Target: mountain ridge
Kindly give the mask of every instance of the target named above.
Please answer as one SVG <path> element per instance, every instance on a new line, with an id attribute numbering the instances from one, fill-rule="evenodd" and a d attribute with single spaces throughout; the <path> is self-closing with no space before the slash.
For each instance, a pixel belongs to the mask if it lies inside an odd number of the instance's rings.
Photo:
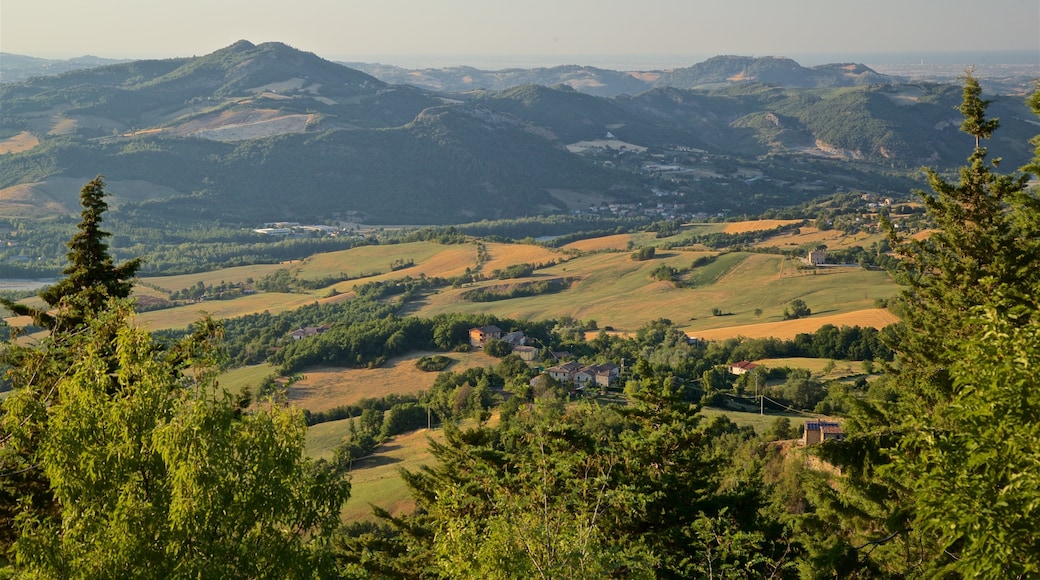
<path id="1" fill-rule="evenodd" d="M 139 215 L 245 222 L 334 218 L 349 213 L 385 223 L 454 223 L 580 210 L 552 192 L 567 191 L 570 199 L 594 199 L 645 215 L 669 216 L 692 212 L 759 211 L 805 201 L 810 195 L 856 188 L 889 195 L 911 190 L 910 173 L 923 164 L 950 168 L 961 162 L 955 108 L 961 92 L 955 85 L 864 83 L 801 90 L 750 79 L 783 71 L 809 78 L 820 73 L 783 58 L 765 60 L 723 56 L 682 72 L 719 86 L 694 89 L 659 86 L 638 94 L 606 98 L 577 91 L 569 85 L 526 84 L 502 90 L 436 91 L 392 83 L 282 44 L 241 41 L 202 57 L 118 63 L 0 86 L 0 177 L 0 194 L 31 201 L 32 184 L 60 178 L 89 178 L 102 172 L 114 183 L 149 183 L 155 199 L 131 201 L 124 210 Z M 1033 134 L 1024 102 L 995 97 L 992 112 L 1003 120 L 997 144 L 1010 164 L 1029 157 L 1028 139 Z M 856 65 L 826 65 L 825 75 L 866 78 L 871 72 Z"/>

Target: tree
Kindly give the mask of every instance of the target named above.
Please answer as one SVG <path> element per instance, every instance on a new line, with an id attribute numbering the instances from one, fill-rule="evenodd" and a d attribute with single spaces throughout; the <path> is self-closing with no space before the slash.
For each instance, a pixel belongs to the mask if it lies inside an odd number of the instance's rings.
<path id="1" fill-rule="evenodd" d="M 38 468 L 35 446 L 47 428 L 47 409 L 54 403 L 58 380 L 74 369 L 76 351 L 69 342 L 76 331 L 86 325 L 105 308 L 109 298 L 128 298 L 132 289 L 132 279 L 140 264 L 140 260 L 132 260 L 119 266 L 114 265 L 103 239 L 110 235 L 99 227 L 106 208 L 103 178 L 99 176 L 81 188 L 80 198 L 83 209 L 78 231 L 67 244 L 69 265 L 64 270 L 65 277 L 38 294 L 50 308 L 35 308 L 0 298 L 0 304 L 18 314 L 31 316 L 36 324 L 50 330 L 50 335 L 39 348 L 9 344 L 0 350 L 0 362 L 10 369 L 8 377 L 16 390 L 21 390 L 20 396 L 12 398 L 0 420 L 0 499 L 0 542 L 0 551 L 15 540 L 13 523 L 21 502 L 27 503 L 35 514 L 56 517 L 60 511 L 44 472 Z M 114 371 L 115 359 L 107 355 L 110 371 Z M 19 432 L 21 440 L 14 446 L 15 431 Z"/>
<path id="2" fill-rule="evenodd" d="M 803 318 L 811 315 L 811 310 L 802 299 L 797 298 L 790 301 L 789 308 L 785 308 L 783 316 L 784 320 Z"/>
<path id="3" fill-rule="evenodd" d="M 658 378 L 649 376 L 626 407 L 564 406 L 562 400 L 543 399 L 515 410 L 495 426 L 482 425 L 463 431 L 447 423 L 443 442 L 430 443 L 436 464 L 404 475 L 418 506 L 415 515 L 396 518 L 379 511 L 383 525 L 360 536 L 341 538 L 339 557 L 344 564 L 363 568 L 363 573 L 405 577 L 579 578 L 600 577 L 708 577 L 713 573 L 733 577 L 789 577 L 791 556 L 798 550 L 782 539 L 782 528 L 765 512 L 755 481 L 755 467 L 742 461 L 731 488 L 723 476 L 734 454 L 715 445 L 736 435 L 735 425 L 724 419 L 702 427 L 696 407 L 684 402 L 673 377 Z"/>
<path id="4" fill-rule="evenodd" d="M 32 577 L 140 577 L 144 578 L 251 577 L 302 577 L 331 572 L 327 542 L 339 522 L 339 509 L 349 493 L 349 484 L 329 465 L 311 461 L 303 455 L 305 428 L 302 413 L 269 402 L 247 411 L 215 383 L 209 361 L 210 349 L 204 345 L 184 345 L 192 356 L 194 372 L 182 373 L 158 352 L 150 336 L 132 325 L 126 305 L 111 311 L 100 311 L 73 340 L 74 366 L 56 381 L 57 394 L 46 410 L 46 428 L 34 435 L 33 456 L 62 508 L 58 519 L 25 510 L 17 520 L 19 537 L 14 546 L 15 572 Z M 21 411 L 34 403 L 30 391 L 18 390 L 5 403 L 5 422 L 16 447 L 28 437 Z M 110 351 L 119 363 L 114 375 L 110 373 Z"/>
<path id="5" fill-rule="evenodd" d="M 39 295 L 50 307 L 59 309 L 56 314 L 0 300 L 2 304 L 18 314 L 33 316 L 35 323 L 56 332 L 64 332 L 81 326 L 92 316 L 104 308 L 110 298 L 127 298 L 132 291 L 134 277 L 141 264 L 140 259 L 131 260 L 117 266 L 109 254 L 105 239 L 111 235 L 100 228 L 104 213 L 109 208 L 105 201 L 104 178 L 100 175 L 82 187 L 80 194 L 82 209 L 78 231 L 67 244 L 69 251 L 67 255 L 69 264 L 63 271 L 64 277 L 54 284 L 42 290 Z"/>
<path id="6" fill-rule="evenodd" d="M 895 252 L 906 257 L 901 264 L 903 324 L 891 346 L 897 357 L 889 379 L 872 384 L 864 400 L 852 399 L 847 441 L 819 448 L 824 457 L 844 468 L 840 497 L 820 487 L 819 503 L 837 529 L 828 532 L 844 538 L 863 568 L 881 574 L 951 577 L 1023 578 L 1040 575 L 1039 541 L 1034 520 L 1040 500 L 1040 471 L 1035 460 L 1040 401 L 1033 361 L 1038 358 L 1037 326 L 1040 322 L 1040 271 L 1040 200 L 1026 188 L 1028 174 L 996 174 L 981 143 L 998 125 L 987 118 L 978 82 L 968 74 L 963 95 L 964 131 L 975 137 L 975 146 L 956 183 L 949 183 L 933 170 L 926 171 L 933 194 L 920 193 L 936 232 L 922 240 L 904 239 L 891 230 Z M 1029 99 L 1040 115 L 1040 96 Z"/>

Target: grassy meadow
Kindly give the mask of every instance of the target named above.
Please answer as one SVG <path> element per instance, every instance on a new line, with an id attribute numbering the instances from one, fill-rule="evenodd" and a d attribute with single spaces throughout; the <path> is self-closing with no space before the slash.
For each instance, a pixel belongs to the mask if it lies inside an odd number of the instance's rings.
<path id="1" fill-rule="evenodd" d="M 789 337 L 825 324 L 885 325 L 895 320 L 891 315 L 874 308 L 875 299 L 893 297 L 897 288 L 887 273 L 852 267 L 824 267 L 813 270 L 799 270 L 800 262 L 777 254 L 733 252 L 683 275 L 684 288 L 651 278 L 651 272 L 663 264 L 683 271 L 697 258 L 719 252 L 683 248 L 658 251 L 654 260 L 632 261 L 629 246 L 659 245 L 713 232 L 737 233 L 759 229 L 769 229 L 789 222 L 781 220 L 686 225 L 677 235 L 657 240 L 652 232 L 614 235 L 574 242 L 559 250 L 524 244 L 485 242 L 486 262 L 478 263 L 478 243 L 446 245 L 422 242 L 366 246 L 322 254 L 288 264 L 241 267 L 200 274 L 144 279 L 148 285 L 170 290 L 223 281 L 234 282 L 258 278 L 282 268 L 290 268 L 299 278 L 313 280 L 346 275 L 352 279 L 317 290 L 293 294 L 261 293 L 228 300 L 210 301 L 140 314 L 138 321 L 149 329 L 184 328 L 205 313 L 221 319 L 265 311 L 282 312 L 315 302 L 349 299 L 355 285 L 410 276 L 453 277 L 473 269 L 487 276 L 516 263 L 556 264 L 539 270 L 529 280 L 564 277 L 575 279 L 571 287 L 559 293 L 480 303 L 465 301 L 461 295 L 467 291 L 503 283 L 497 280 L 484 280 L 456 289 L 446 288 L 409 307 L 407 313 L 425 317 L 448 312 L 490 313 L 500 317 L 542 319 L 569 316 L 583 320 L 595 319 L 601 328 L 609 326 L 620 332 L 632 332 L 650 320 L 666 317 L 693 335 L 709 339 L 736 336 L 768 336 Z M 798 247 L 826 242 L 829 247 L 870 244 L 873 236 L 844 236 L 836 231 L 821 232 L 807 227 L 800 233 L 774 237 L 765 244 Z M 783 310 L 795 297 L 805 301 L 814 315 L 800 321 L 783 321 Z M 393 262 L 413 263 L 408 267 L 390 271 Z M 141 293 L 155 292 L 142 285 Z"/>
<path id="2" fill-rule="evenodd" d="M 414 503 L 399 473 L 400 469 L 416 470 L 433 461 L 427 445 L 428 438 L 440 438 L 440 430 L 420 430 L 396 436 L 378 448 L 373 455 L 355 462 L 350 471 L 351 487 L 351 497 L 343 507 L 342 516 L 345 521 L 372 519 L 371 505 L 375 505 L 398 515 L 414 510 Z M 347 433 L 348 419 L 314 425 L 308 429 L 306 451 L 311 457 L 330 459 L 335 448 Z"/>
<path id="3" fill-rule="evenodd" d="M 439 373 L 420 371 L 414 364 L 420 357 L 436 353 L 417 352 L 390 360 L 382 366 L 372 369 L 362 369 L 335 367 L 318 367 L 307 370 L 289 389 L 289 401 L 302 408 L 317 412 L 356 403 L 367 398 L 377 398 L 392 394 L 412 394 L 430 389 Z M 453 352 L 445 354 L 454 361 L 445 371 L 460 372 L 470 368 L 497 364 L 498 360 L 479 351 L 460 353 Z"/>

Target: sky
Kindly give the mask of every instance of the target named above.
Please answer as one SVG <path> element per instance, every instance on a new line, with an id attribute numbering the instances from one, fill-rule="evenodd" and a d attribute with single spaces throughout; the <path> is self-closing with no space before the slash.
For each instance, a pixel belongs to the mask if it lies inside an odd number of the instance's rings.
<path id="1" fill-rule="evenodd" d="M 788 56 L 824 55 L 819 62 L 872 61 L 866 56 L 886 53 L 931 54 L 948 51 L 967 53 L 1014 50 L 1030 51 L 1040 63 L 1040 0 L 723 0 L 103 0 L 1 0 L 0 5 L 0 51 L 44 58 L 67 58 L 89 55 L 111 58 L 166 58 L 204 55 L 243 39 L 256 44 L 275 40 L 331 60 L 373 62 L 403 66 L 442 66 L 452 64 L 511 64 L 517 66 L 568 64 L 598 64 L 612 60 L 649 64 L 654 61 L 699 60 L 715 55 Z M 861 58 L 826 59 L 829 54 Z"/>

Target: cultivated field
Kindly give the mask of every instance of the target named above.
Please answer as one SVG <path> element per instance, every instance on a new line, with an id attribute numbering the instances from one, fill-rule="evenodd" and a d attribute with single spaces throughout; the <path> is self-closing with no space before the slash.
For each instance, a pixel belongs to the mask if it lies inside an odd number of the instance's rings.
<path id="1" fill-rule="evenodd" d="M 825 245 L 830 249 L 844 249 L 858 246 L 869 248 L 872 243 L 881 241 L 886 238 L 885 234 L 871 234 L 863 232 L 852 235 L 847 235 L 838 230 L 820 230 L 814 227 L 804 226 L 800 228 L 800 233 L 791 233 L 775 236 L 769 239 L 755 244 L 754 247 L 763 248 L 770 248 L 774 247 L 784 249 L 809 248 L 820 245 Z"/>
<path id="2" fill-rule="evenodd" d="M 415 367 L 415 363 L 421 356 L 442 353 L 416 352 L 403 357 L 392 359 L 381 367 L 373 369 L 352 369 L 336 367 L 321 367 L 309 369 L 302 373 L 303 377 L 289 388 L 289 401 L 295 405 L 316 412 L 356 403 L 365 398 L 377 398 L 392 394 L 413 394 L 430 389 L 439 373 L 421 371 Z M 499 360 L 478 351 L 465 353 L 446 353 L 448 357 L 456 361 L 445 370 L 456 372 L 479 366 L 491 366 L 497 364 Z"/>
<path id="3" fill-rule="evenodd" d="M 802 220 L 788 220 L 766 219 L 764 220 L 757 220 L 726 223 L 723 231 L 728 234 L 733 234 L 774 229 L 778 227 L 801 222 Z"/>
<path id="4" fill-rule="evenodd" d="M 256 280 L 290 266 L 283 264 L 259 264 L 253 265 L 227 268 L 215 271 L 171 276 L 144 277 L 140 281 L 145 285 L 151 285 L 171 292 L 193 287 L 200 282 L 207 286 L 218 286 L 221 282 L 234 283 L 244 283 L 251 279 Z"/>
<path id="5" fill-rule="evenodd" d="M 20 133 L 0 142 L 0 154 L 15 153 L 26 151 L 31 149 L 39 144 L 39 138 L 27 130 Z"/>
<path id="6" fill-rule="evenodd" d="M 688 331 L 688 333 L 702 340 L 720 340 L 737 337 L 754 338 L 774 337 L 781 339 L 793 339 L 797 334 L 814 332 L 826 323 L 839 327 L 844 326 L 855 326 L 880 328 L 898 322 L 898 318 L 886 309 L 871 308 L 862 310 L 830 315 L 813 315 L 806 318 L 784 321 L 743 325 L 727 326 L 712 329 Z"/>
<path id="7" fill-rule="evenodd" d="M 547 319 L 569 316 L 581 320 L 595 319 L 601 328 L 609 326 L 620 332 L 633 332 L 650 320 L 667 318 L 692 335 L 707 338 L 775 336 L 784 337 L 814 330 L 823 324 L 884 326 L 896 320 L 888 313 L 874 308 L 875 299 L 895 296 L 897 288 L 887 273 L 852 267 L 830 267 L 807 271 L 799 269 L 800 262 L 777 254 L 733 253 L 722 255 L 715 262 L 691 270 L 683 276 L 684 287 L 650 278 L 652 271 L 662 265 L 686 271 L 697 258 L 718 253 L 691 249 L 658 250 L 654 260 L 633 261 L 629 251 L 610 251 L 665 243 L 729 228 L 742 231 L 779 225 L 784 222 L 766 220 L 733 224 L 689 224 L 676 236 L 657 240 L 652 233 L 615 235 L 572 243 L 561 251 L 525 244 L 485 243 L 489 261 L 478 266 L 476 243 L 446 245 L 424 242 L 368 246 L 316 255 L 290 264 L 241 267 L 202 274 L 145 279 L 148 283 L 171 291 L 196 285 L 257 279 L 280 268 L 290 268 L 303 280 L 348 275 L 352 279 L 306 293 L 260 293 L 223 301 L 210 301 L 141 314 L 137 320 L 150 329 L 183 328 L 207 313 L 220 319 L 266 311 L 277 313 L 312 303 L 351 299 L 353 287 L 366 282 L 392 280 L 406 276 L 453 277 L 478 267 L 484 276 L 517 263 L 557 264 L 537 271 L 530 279 L 572 278 L 573 286 L 559 293 L 480 303 L 466 301 L 461 296 L 466 291 L 503 283 L 497 280 L 486 280 L 455 289 L 446 288 L 410 306 L 407 313 L 423 316 L 454 312 L 489 313 L 506 318 Z M 869 244 L 871 238 L 857 236 L 834 238 L 838 233 L 814 231 L 775 239 L 782 244 L 800 246 L 826 238 L 829 247 Z M 803 299 L 814 313 L 810 318 L 784 322 L 783 309 L 795 298 Z M 410 262 L 414 265 L 391 272 L 393 262 Z"/>
<path id="8" fill-rule="evenodd" d="M 576 241 L 561 247 L 566 250 L 573 250 L 583 252 L 595 252 L 611 250 L 625 250 L 633 239 L 632 234 L 618 234 L 613 235 Z"/>
<path id="9" fill-rule="evenodd" d="M 565 315 L 582 320 L 595 319 L 600 327 L 610 326 L 620 332 L 633 332 L 649 320 L 668 318 L 691 334 L 702 335 L 710 329 L 723 334 L 728 327 L 742 327 L 740 334 L 751 335 L 747 325 L 755 325 L 762 332 L 805 332 L 808 326 L 818 327 L 830 316 L 847 315 L 843 320 L 870 321 L 860 311 L 873 309 L 874 299 L 890 297 L 896 293 L 895 284 L 886 273 L 855 268 L 838 268 L 819 270 L 815 274 L 797 270 L 798 262 L 769 254 L 729 254 L 724 264 L 730 268 L 721 272 L 710 266 L 713 275 L 702 287 L 678 288 L 670 282 L 652 280 L 649 272 L 661 264 L 686 268 L 703 252 L 671 250 L 660 252 L 657 259 L 641 262 L 633 261 L 627 253 L 605 253 L 582 256 L 538 272 L 536 277 L 575 277 L 579 280 L 569 289 L 559 293 L 484 303 L 467 302 L 460 297 L 463 291 L 496 283 L 484 282 L 462 289 L 444 291 L 428 298 L 416 313 L 422 316 L 448 312 L 491 313 L 501 317 L 537 319 L 554 318 Z M 800 324 L 759 327 L 763 323 L 782 323 L 784 307 L 795 298 L 803 299 L 816 314 Z M 714 308 L 720 309 L 726 316 L 713 316 Z M 754 314 L 756 309 L 763 310 L 759 317 Z"/>

